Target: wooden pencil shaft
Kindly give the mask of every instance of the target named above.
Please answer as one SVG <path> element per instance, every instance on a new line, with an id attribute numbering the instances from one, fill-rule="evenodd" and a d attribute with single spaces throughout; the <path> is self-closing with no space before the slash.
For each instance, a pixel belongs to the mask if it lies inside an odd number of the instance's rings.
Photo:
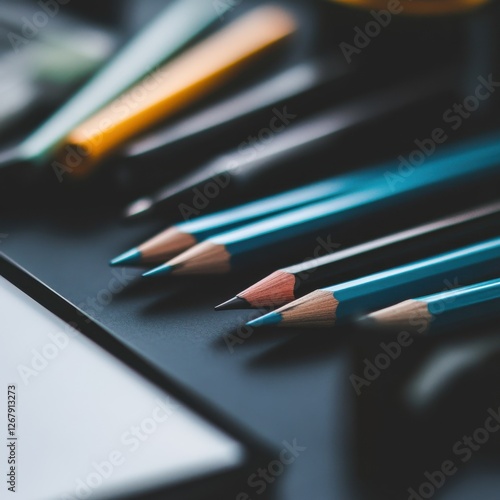
<path id="1" fill-rule="evenodd" d="M 323 290 L 315 290 L 305 297 L 297 299 L 289 308 L 281 312 L 283 318 L 289 326 L 312 327 L 330 328 L 336 325 L 336 318 L 333 312 L 338 308 L 339 304 L 335 297 L 327 291 Z"/>
<path id="2" fill-rule="evenodd" d="M 204 274 L 207 267 L 210 268 L 210 274 L 226 274 L 230 269 L 230 257 L 224 248 L 206 241 L 188 250 L 179 256 L 169 261 L 169 265 L 173 266 L 175 271 L 180 271 L 184 274 L 192 274 L 197 275 Z"/>
<path id="3" fill-rule="evenodd" d="M 196 244 L 197 240 L 192 236 L 176 229 L 175 227 L 171 227 L 143 243 L 137 249 L 141 255 L 141 263 L 148 262 L 154 263 L 167 261 L 167 259 L 175 256 Z"/>
<path id="4" fill-rule="evenodd" d="M 244 299 L 245 303 L 239 303 L 240 306 L 254 308 L 274 308 L 282 306 L 297 299 L 300 296 L 295 294 L 296 281 L 302 279 L 302 276 L 298 276 L 279 270 L 274 272 L 262 280 L 239 293 L 235 297 Z"/>
<path id="5" fill-rule="evenodd" d="M 416 334 L 422 334 L 427 333 L 431 325 L 432 317 L 428 310 L 427 304 L 421 301 L 410 299 L 400 303 L 372 313 L 367 316 L 371 321 L 370 325 L 379 326 L 393 330 L 409 332 Z"/>

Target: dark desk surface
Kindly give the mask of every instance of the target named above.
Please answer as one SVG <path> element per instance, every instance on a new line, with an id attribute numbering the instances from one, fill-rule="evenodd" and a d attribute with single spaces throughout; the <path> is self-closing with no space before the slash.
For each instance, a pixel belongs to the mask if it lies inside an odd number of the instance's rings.
<path id="1" fill-rule="evenodd" d="M 72 221 L 67 213 L 1 220 L 2 233 L 9 235 L 2 240 L 2 251 L 40 279 L 87 312 L 168 375 L 180 381 L 217 406 L 235 421 L 280 450 L 282 440 L 295 440 L 307 449 L 289 468 L 286 475 L 279 479 L 281 497 L 288 500 L 311 498 L 353 498 L 347 475 L 349 468 L 349 427 L 351 390 L 345 349 L 326 335 L 299 336 L 295 333 L 281 332 L 272 334 L 257 331 L 230 351 L 224 339 L 229 334 L 237 334 L 236 330 L 252 312 L 213 312 L 213 306 L 228 297 L 252 278 L 232 279 L 217 279 L 217 287 L 205 297 L 200 283 L 173 282 L 166 280 L 141 284 L 131 277 L 139 272 L 108 268 L 107 260 L 150 234 L 153 226 L 127 226 L 120 222 L 119 217 L 97 214 L 89 215 L 83 210 L 79 221 Z M 117 275 L 130 282 L 122 292 L 109 295 L 110 282 Z M 244 486 L 241 491 L 256 492 Z"/>

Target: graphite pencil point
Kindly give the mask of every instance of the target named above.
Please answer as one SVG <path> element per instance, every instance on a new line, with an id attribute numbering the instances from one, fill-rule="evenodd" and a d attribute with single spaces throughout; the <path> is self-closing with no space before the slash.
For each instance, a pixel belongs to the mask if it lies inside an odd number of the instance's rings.
<path id="1" fill-rule="evenodd" d="M 213 308 L 217 311 L 222 310 L 248 309 L 250 307 L 249 303 L 244 299 L 236 296 L 218 305 Z"/>

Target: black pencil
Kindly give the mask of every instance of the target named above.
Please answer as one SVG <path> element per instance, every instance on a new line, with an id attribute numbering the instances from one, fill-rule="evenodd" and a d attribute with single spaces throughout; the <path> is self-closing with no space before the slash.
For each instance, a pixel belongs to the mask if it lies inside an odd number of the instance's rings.
<path id="1" fill-rule="evenodd" d="M 215 308 L 219 310 L 270 307 L 279 307 L 294 300 L 312 291 L 337 281 L 344 281 L 371 272 L 381 270 L 388 261 L 393 265 L 399 265 L 414 259 L 423 258 L 431 254 L 444 251 L 454 246 L 469 244 L 480 238 L 492 237 L 497 234 L 500 221 L 500 200 L 480 206 L 364 243 L 341 250 L 323 249 L 332 252 L 318 258 L 278 270 L 238 294 L 233 298 Z"/>
<path id="2" fill-rule="evenodd" d="M 344 133 L 363 139 L 355 133 L 367 125 L 373 142 L 373 136 L 381 127 L 381 120 L 395 118 L 408 108 L 422 108 L 423 104 L 440 98 L 452 91 L 454 68 L 448 68 L 443 71 L 415 80 L 374 92 L 333 107 L 301 122 L 294 124 L 289 117 L 283 117 L 284 125 L 290 126 L 274 136 L 272 141 L 259 148 L 251 147 L 240 148 L 217 157 L 183 178 L 167 185 L 152 195 L 141 198 L 127 207 L 125 214 L 129 217 L 143 216 L 161 211 L 185 201 L 187 196 L 212 185 L 218 189 L 216 204 L 218 208 L 229 200 L 243 200 L 249 191 L 257 185 L 261 196 L 272 192 L 272 184 L 268 179 L 281 176 L 280 186 L 294 181 L 294 175 L 303 182 L 303 165 L 307 163 L 309 175 L 325 170 L 331 175 L 331 157 L 339 141 L 345 139 Z M 397 121 L 399 127 L 404 127 L 414 120 Z M 184 218 L 190 214 L 183 213 Z"/>
<path id="3" fill-rule="evenodd" d="M 240 142 L 242 137 L 267 121 L 280 129 L 283 124 L 279 123 L 279 113 L 285 116 L 289 112 L 299 116 L 323 109 L 327 103 L 339 98 L 347 93 L 351 75 L 356 71 L 346 64 L 336 60 L 332 53 L 325 56 L 297 64 L 283 70 L 261 82 L 256 83 L 225 98 L 192 113 L 140 138 L 133 141 L 121 150 L 117 159 L 121 164 L 121 168 L 133 168 L 139 163 L 158 162 L 159 158 L 167 158 L 187 147 L 192 152 L 198 150 L 206 157 L 229 148 L 232 144 Z"/>
<path id="4" fill-rule="evenodd" d="M 498 276 L 500 269 L 500 237 L 491 239 L 428 258 L 328 287 L 316 290 L 276 310 L 249 322 L 248 325 L 253 327 L 270 325 L 332 328 L 334 325 L 346 324 L 358 319 L 369 312 L 388 307 L 396 302 L 410 299 L 416 295 L 437 293 L 452 275 L 459 283 L 470 283 Z"/>

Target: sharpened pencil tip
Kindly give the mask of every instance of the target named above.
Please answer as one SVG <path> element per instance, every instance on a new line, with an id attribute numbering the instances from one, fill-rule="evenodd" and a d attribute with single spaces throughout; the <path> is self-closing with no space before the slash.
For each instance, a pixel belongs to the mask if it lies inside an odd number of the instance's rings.
<path id="1" fill-rule="evenodd" d="M 150 198 L 141 198 L 127 206 L 124 212 L 124 216 L 127 218 L 134 218 L 139 217 L 148 213 L 151 209 L 153 205 L 153 200 Z"/>
<path id="2" fill-rule="evenodd" d="M 250 321 L 246 323 L 247 326 L 256 327 L 266 326 L 270 325 L 274 325 L 280 323 L 282 319 L 281 314 L 276 312 L 272 312 L 267 314 Z"/>
<path id="3" fill-rule="evenodd" d="M 140 263 L 141 259 L 141 254 L 139 250 L 134 248 L 116 257 L 110 261 L 110 266 L 128 265 Z"/>
<path id="4" fill-rule="evenodd" d="M 148 277 L 165 275 L 169 274 L 173 271 L 174 267 L 170 265 L 166 264 L 162 264 L 164 265 L 159 266 L 148 271 L 142 274 L 143 277 Z"/>
<path id="5" fill-rule="evenodd" d="M 224 310 L 246 309 L 250 308 L 250 304 L 244 299 L 236 296 L 214 307 L 215 311 Z"/>

